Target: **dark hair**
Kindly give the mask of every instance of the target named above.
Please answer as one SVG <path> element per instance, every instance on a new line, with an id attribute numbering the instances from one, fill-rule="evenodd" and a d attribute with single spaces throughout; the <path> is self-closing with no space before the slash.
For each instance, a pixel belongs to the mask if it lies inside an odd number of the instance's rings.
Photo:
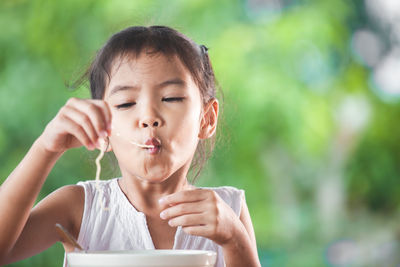
<path id="1" fill-rule="evenodd" d="M 179 32 L 171 28 L 164 26 L 157 26 L 143 27 L 129 27 L 113 35 L 97 53 L 95 58 L 88 69 L 82 77 L 81 81 L 89 79 L 91 95 L 93 99 L 103 99 L 105 91 L 106 85 L 110 80 L 111 68 L 116 58 L 133 57 L 137 57 L 142 53 L 154 54 L 161 53 L 167 56 L 177 56 L 191 74 L 194 81 L 200 90 L 203 105 L 216 96 L 217 88 L 215 77 L 208 54 L 208 48 L 203 45 L 198 45 L 193 41 Z M 209 139 L 199 141 L 194 158 L 191 165 L 190 171 L 193 175 L 192 183 L 198 177 L 204 165 L 210 156 L 215 144 L 215 135 Z"/>

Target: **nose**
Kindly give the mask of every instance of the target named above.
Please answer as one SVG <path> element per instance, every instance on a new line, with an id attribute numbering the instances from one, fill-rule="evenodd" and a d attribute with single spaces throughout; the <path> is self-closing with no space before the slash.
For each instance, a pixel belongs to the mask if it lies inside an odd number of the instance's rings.
<path id="1" fill-rule="evenodd" d="M 140 127 L 144 128 L 151 127 L 159 127 L 161 123 L 159 119 L 157 118 L 146 118 L 148 119 L 144 119 L 140 121 Z"/>
<path id="2" fill-rule="evenodd" d="M 142 128 L 154 128 L 159 127 L 162 125 L 162 121 L 157 111 L 152 108 L 146 108 L 144 112 L 141 114 L 141 118 L 139 118 L 139 127 Z"/>
<path id="3" fill-rule="evenodd" d="M 149 96 L 146 95 L 142 97 L 141 101 L 138 101 L 137 105 L 138 119 L 138 127 L 141 128 L 154 128 L 161 127 L 163 123 L 162 117 L 160 113 L 159 107 L 157 103 L 157 101 L 155 101 L 151 95 Z"/>

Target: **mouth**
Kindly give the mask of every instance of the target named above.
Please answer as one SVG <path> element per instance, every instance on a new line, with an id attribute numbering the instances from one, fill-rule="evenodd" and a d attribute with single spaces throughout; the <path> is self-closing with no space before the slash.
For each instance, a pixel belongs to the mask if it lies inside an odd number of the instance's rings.
<path id="1" fill-rule="evenodd" d="M 148 153 L 153 155 L 158 153 L 161 149 L 161 141 L 158 139 L 154 137 L 153 138 L 149 138 L 144 144 L 142 143 L 138 143 L 134 141 L 128 139 L 124 137 L 119 133 L 117 131 L 116 136 L 121 137 L 132 144 L 137 146 L 147 151 L 148 151 Z"/>
<path id="2" fill-rule="evenodd" d="M 153 137 L 147 140 L 142 147 L 143 149 L 147 150 L 149 154 L 153 155 L 158 153 L 161 149 L 161 142 L 157 139 Z"/>

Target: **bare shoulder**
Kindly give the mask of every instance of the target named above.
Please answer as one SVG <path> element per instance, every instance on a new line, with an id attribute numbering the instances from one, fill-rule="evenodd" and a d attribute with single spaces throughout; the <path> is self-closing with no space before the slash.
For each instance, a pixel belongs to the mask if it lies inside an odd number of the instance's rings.
<path id="1" fill-rule="evenodd" d="M 78 208 L 82 205 L 83 209 L 84 199 L 84 191 L 83 187 L 76 185 L 66 185 L 56 190 L 47 196 L 37 204 L 33 210 L 38 209 L 48 208 L 50 206 L 56 206 L 61 209 L 65 211 L 70 209 L 72 210 Z"/>
<path id="2" fill-rule="evenodd" d="M 78 235 L 83 213 L 84 206 L 85 196 L 84 190 L 82 186 L 74 185 L 66 185 L 56 190 L 50 194 L 40 202 L 38 204 L 31 212 L 35 214 L 35 210 L 45 210 L 50 213 L 54 215 L 53 217 L 58 219 L 60 222 L 65 224 L 63 226 L 67 228 L 76 236 Z"/>
<path id="3" fill-rule="evenodd" d="M 52 196 L 56 198 L 60 198 L 71 197 L 70 201 L 77 202 L 85 201 L 84 200 L 84 190 L 82 186 L 76 185 L 68 185 L 61 187 L 53 192 L 47 197 L 51 197 Z"/>

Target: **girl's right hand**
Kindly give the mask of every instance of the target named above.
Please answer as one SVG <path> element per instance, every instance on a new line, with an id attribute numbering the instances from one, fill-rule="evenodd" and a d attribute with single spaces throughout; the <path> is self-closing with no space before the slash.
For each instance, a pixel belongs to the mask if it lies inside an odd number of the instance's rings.
<path id="1" fill-rule="evenodd" d="M 98 142 L 99 138 L 105 138 L 111 134 L 111 112 L 109 106 L 105 101 L 101 100 L 70 98 L 65 105 L 61 108 L 56 116 L 49 122 L 39 139 L 40 142 L 46 150 L 50 152 L 61 153 L 71 148 L 85 146 L 88 150 L 92 150 L 96 148 L 100 148 L 100 144 Z"/>

